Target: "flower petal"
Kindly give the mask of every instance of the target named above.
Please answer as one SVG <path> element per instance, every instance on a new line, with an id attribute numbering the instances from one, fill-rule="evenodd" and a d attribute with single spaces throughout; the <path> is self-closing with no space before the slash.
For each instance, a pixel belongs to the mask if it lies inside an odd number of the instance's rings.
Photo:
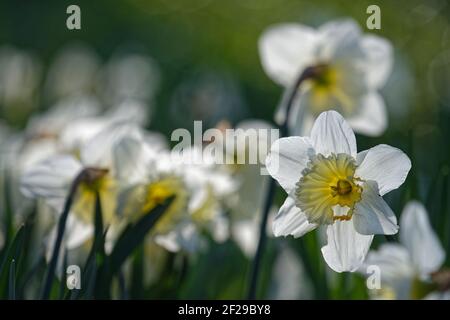
<path id="1" fill-rule="evenodd" d="M 391 73 L 393 64 L 393 53 L 392 46 L 388 40 L 375 35 L 365 35 L 361 41 L 361 46 L 367 57 L 365 64 L 367 68 L 368 81 L 370 86 L 375 89 L 381 88 L 386 82 Z"/>
<path id="2" fill-rule="evenodd" d="M 442 247 L 436 234 L 431 227 L 425 207 L 420 203 L 416 201 L 411 201 L 406 206 L 402 213 L 400 221 L 401 228 L 400 235 L 400 242 L 407 248 L 411 255 L 413 263 L 416 267 L 423 277 L 433 272 L 438 270 L 445 260 L 445 252 Z"/>
<path id="3" fill-rule="evenodd" d="M 316 31 L 309 27 L 298 24 L 281 24 L 270 28 L 264 32 L 259 41 L 259 51 L 263 68 L 268 75 L 277 83 L 284 86 L 289 86 L 302 71 L 306 67 L 312 62 L 314 49 L 316 41 Z"/>
<path id="4" fill-rule="evenodd" d="M 314 151 L 308 138 L 293 136 L 295 137 L 282 138 L 277 140 L 272 144 L 271 149 L 266 159 L 266 168 L 270 175 L 277 180 L 280 185 L 285 189 L 288 194 L 294 190 L 295 184 L 299 181 L 302 172 L 306 167 L 310 157 L 314 155 Z"/>
<path id="5" fill-rule="evenodd" d="M 415 271 L 411 263 L 411 258 L 409 252 L 402 245 L 394 243 L 385 243 L 376 251 L 370 251 L 364 264 L 360 271 L 365 274 L 370 270 L 369 267 L 374 266 L 379 268 L 382 285 L 381 289 L 387 289 L 387 292 L 393 291 L 394 295 L 392 298 L 399 299 L 411 299 L 411 285 L 415 276 Z M 381 292 L 381 298 L 383 298 L 383 290 L 374 289 L 374 294 L 376 298 Z"/>
<path id="6" fill-rule="evenodd" d="M 327 227 L 327 244 L 321 249 L 324 259 L 330 268 L 337 272 L 355 272 L 363 263 L 370 246 L 373 239 L 373 235 L 360 235 L 355 229 L 352 221 L 337 221 Z"/>
<path id="7" fill-rule="evenodd" d="M 125 123 L 115 123 L 108 126 L 90 139 L 81 149 L 81 153 L 80 155 L 83 165 L 87 166 L 109 168 L 112 166 L 113 158 L 113 148 L 117 142 L 126 137 L 141 139 L 142 137 L 140 130 L 135 124 L 123 122 Z"/>
<path id="8" fill-rule="evenodd" d="M 356 132 L 370 136 L 378 136 L 382 134 L 386 129 L 388 122 L 386 111 L 386 109 L 383 98 L 376 92 L 373 92 L 366 95 L 362 98 L 361 104 L 356 113 L 347 119 L 349 124 Z"/>
<path id="9" fill-rule="evenodd" d="M 148 150 L 143 142 L 137 139 L 129 137 L 121 139 L 113 148 L 114 164 L 117 177 L 120 181 L 132 184 L 144 182 L 149 176 L 148 172 L 151 170 L 149 162 L 151 158 L 150 150 Z"/>
<path id="10" fill-rule="evenodd" d="M 356 139 L 353 131 L 343 117 L 335 111 L 328 111 L 320 114 L 315 123 L 311 131 L 311 136 L 312 144 L 317 153 L 327 156 L 333 153 L 337 154 L 342 153 L 348 154 L 354 157 L 356 157 L 357 152 Z"/>
<path id="11" fill-rule="evenodd" d="M 274 219 L 273 224 L 273 232 L 275 236 L 285 236 L 292 235 L 296 238 L 300 237 L 310 231 L 314 230 L 318 225 L 309 223 L 306 216 L 299 208 L 295 206 L 295 202 L 293 198 L 287 196 L 287 198 Z"/>
<path id="12" fill-rule="evenodd" d="M 31 198 L 42 197 L 49 199 L 49 200 L 66 197 L 70 185 L 82 168 L 81 164 L 74 157 L 67 155 L 56 155 L 58 156 L 53 156 L 25 171 L 24 175 L 22 176 L 20 188 L 22 193 L 26 196 Z"/>
<path id="13" fill-rule="evenodd" d="M 407 155 L 399 149 L 386 145 L 378 145 L 368 150 L 367 154 L 359 165 L 356 170 L 356 175 L 364 180 L 372 180 L 377 182 L 379 190 L 381 196 L 399 187 L 404 182 L 411 167 L 411 162 Z"/>
<path id="14" fill-rule="evenodd" d="M 378 193 L 378 188 L 375 181 L 367 181 L 363 186 L 363 191 L 361 201 L 358 202 L 355 207 L 355 211 L 353 216 L 353 220 L 355 228 L 358 232 L 365 235 L 382 234 L 392 235 L 398 232 L 397 218 L 388 205 Z"/>
<path id="15" fill-rule="evenodd" d="M 351 58 L 359 58 L 362 54 L 362 53 L 359 43 L 361 36 L 361 29 L 354 19 L 341 19 L 340 20 L 336 20 L 323 24 L 318 31 L 320 42 L 320 46 L 318 50 L 318 53 L 321 60 L 339 59 L 344 58 L 346 59 Z"/>

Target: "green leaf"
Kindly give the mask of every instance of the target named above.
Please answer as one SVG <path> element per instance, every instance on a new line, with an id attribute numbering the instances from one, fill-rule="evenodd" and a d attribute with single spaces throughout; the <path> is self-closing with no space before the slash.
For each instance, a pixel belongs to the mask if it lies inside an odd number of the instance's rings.
<path id="1" fill-rule="evenodd" d="M 110 270 L 111 274 L 115 274 L 119 270 L 121 266 L 132 252 L 136 248 L 142 243 L 146 235 L 156 223 L 173 201 L 174 197 L 171 197 L 165 201 L 165 203 L 156 207 L 148 213 L 143 216 L 140 220 L 133 225 L 129 225 L 121 235 L 117 241 L 115 246 L 109 258 L 111 268 Z"/>
<path id="2" fill-rule="evenodd" d="M 5 296 L 6 293 L 6 289 L 8 281 L 8 274 L 10 271 L 10 265 L 12 261 L 18 262 L 20 258 L 22 251 L 24 240 L 25 235 L 28 229 L 26 226 L 21 226 L 7 250 L 0 265 L 0 289 L 1 291 L 0 296 Z"/>
<path id="3" fill-rule="evenodd" d="M 41 299 L 45 300 L 49 298 L 54 282 L 55 271 L 56 269 L 61 246 L 64 234 L 66 227 L 66 222 L 75 196 L 79 181 L 79 177 L 77 177 L 72 184 L 71 188 L 65 202 L 63 210 L 59 220 L 57 229 L 57 233 L 51 259 L 48 267 L 44 282 L 44 285 L 42 290 Z"/>
<path id="4" fill-rule="evenodd" d="M 8 293 L 9 300 L 15 300 L 16 296 L 15 285 L 15 261 L 14 258 L 11 262 L 10 266 L 9 277 L 9 295 Z"/>

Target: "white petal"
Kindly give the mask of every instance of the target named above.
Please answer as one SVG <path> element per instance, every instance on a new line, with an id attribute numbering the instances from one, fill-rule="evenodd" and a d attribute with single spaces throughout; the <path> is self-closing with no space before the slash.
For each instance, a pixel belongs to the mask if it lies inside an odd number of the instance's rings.
<path id="1" fill-rule="evenodd" d="M 421 274 L 423 276 L 429 275 L 431 273 L 438 270 L 445 260 L 445 252 L 442 247 L 436 234 L 432 229 L 428 219 L 428 215 L 426 210 L 422 204 L 416 201 L 411 201 L 406 206 L 402 213 L 400 221 L 401 230 L 400 233 L 400 242 L 407 248 L 411 255 L 413 263 Z"/>
<path id="2" fill-rule="evenodd" d="M 94 228 L 92 224 L 86 224 L 77 219 L 73 215 L 69 215 L 67 221 L 65 238 L 66 243 L 65 245 L 68 250 L 74 249 L 80 246 L 93 236 L 94 232 Z"/>
<path id="3" fill-rule="evenodd" d="M 257 246 L 259 234 L 259 224 L 254 221 L 254 219 L 244 219 L 246 220 L 237 221 L 232 224 L 232 233 L 233 237 L 237 244 L 245 255 L 246 257 L 251 258 L 254 256 Z"/>
<path id="4" fill-rule="evenodd" d="M 414 270 L 411 264 L 411 258 L 406 248 L 399 244 L 395 243 L 385 243 L 376 251 L 370 251 L 365 262 L 365 266 L 376 265 L 381 269 L 381 274 L 383 282 L 392 282 L 399 278 L 410 278 L 411 281 L 414 276 Z"/>
<path id="5" fill-rule="evenodd" d="M 356 139 L 353 131 L 343 117 L 335 111 L 328 111 L 320 114 L 315 123 L 311 131 L 311 138 L 313 146 L 317 153 L 327 156 L 334 152 L 336 154 L 343 153 L 356 157 L 357 152 Z"/>
<path id="6" fill-rule="evenodd" d="M 84 118 L 75 120 L 68 124 L 62 131 L 60 135 L 60 142 L 65 150 L 79 150 L 81 146 L 107 126 L 108 122 L 104 118 L 96 117 L 89 118 Z"/>
<path id="7" fill-rule="evenodd" d="M 140 140 L 130 137 L 126 137 L 119 141 L 113 149 L 114 159 L 114 167 L 116 171 L 117 179 L 128 184 L 133 184 L 143 182 L 148 179 L 149 173 L 148 175 L 150 156 L 150 152 L 146 149 L 144 144 Z"/>
<path id="8" fill-rule="evenodd" d="M 381 246 L 378 251 L 370 251 L 367 256 L 364 266 L 361 270 L 364 274 L 368 275 L 367 272 L 370 266 L 374 266 L 380 268 L 381 285 L 381 289 L 385 288 L 392 290 L 396 295 L 392 298 L 401 299 L 410 299 L 411 295 L 411 286 L 416 275 L 415 271 L 411 263 L 411 258 L 408 251 L 402 245 L 391 243 L 386 243 Z M 374 293 L 377 294 L 376 290 Z"/>
<path id="9" fill-rule="evenodd" d="M 388 205 L 378 193 L 378 188 L 375 181 L 368 181 L 364 183 L 361 199 L 355 206 L 355 211 L 353 216 L 353 220 L 355 228 L 359 233 L 367 235 L 380 234 L 385 234 L 389 235 L 396 234 L 398 230 L 397 220 L 395 215 Z"/>
<path id="10" fill-rule="evenodd" d="M 356 232 L 352 221 L 337 221 L 327 227 L 327 244 L 321 249 L 324 259 L 330 268 L 337 272 L 355 272 L 363 263 L 370 246 L 373 239 L 373 235 L 362 235 Z"/>
<path id="11" fill-rule="evenodd" d="M 142 137 L 140 130 L 136 125 L 129 123 L 116 123 L 105 128 L 93 137 L 81 148 L 81 158 L 83 165 L 87 166 L 109 168 L 112 166 L 113 156 L 113 148 L 117 142 L 126 137 L 141 139 Z"/>
<path id="12" fill-rule="evenodd" d="M 310 157 L 314 155 L 314 151 L 308 138 L 298 137 L 289 137 L 287 138 L 282 138 L 277 140 L 272 144 L 270 152 L 266 158 L 266 168 L 271 176 L 276 179 L 281 186 L 285 189 L 287 193 L 291 193 L 295 189 L 295 184 L 299 181 L 302 172 L 306 167 Z"/>
<path id="13" fill-rule="evenodd" d="M 273 221 L 273 232 L 275 236 L 285 236 L 292 235 L 296 238 L 300 237 L 310 231 L 314 230 L 318 225 L 309 223 L 306 216 L 299 208 L 295 206 L 294 200 L 290 197 L 288 197 L 280 209 Z"/>
<path id="14" fill-rule="evenodd" d="M 385 104 L 383 98 L 377 93 L 373 92 L 368 94 L 361 99 L 361 104 L 355 114 L 347 119 L 350 125 L 356 132 L 370 136 L 379 136 L 386 130 L 388 122 Z"/>
<path id="15" fill-rule="evenodd" d="M 81 171 L 82 167 L 80 163 L 73 157 L 68 155 L 57 155 L 59 156 L 54 156 L 26 170 L 21 179 L 21 190 L 24 195 L 31 198 L 42 197 L 49 199 L 64 198 L 67 194 L 69 188 L 78 173 Z"/>
<path id="16" fill-rule="evenodd" d="M 377 145 L 369 150 L 361 163 L 356 170 L 356 175 L 364 180 L 372 180 L 377 182 L 379 190 L 381 196 L 399 187 L 404 182 L 411 167 L 411 162 L 407 155 L 399 149 L 386 145 Z"/>
<path id="17" fill-rule="evenodd" d="M 365 35 L 361 41 L 361 45 L 367 57 L 365 64 L 367 67 L 368 80 L 369 84 L 372 88 L 381 88 L 386 82 L 391 73 L 393 64 L 393 52 L 391 43 L 386 39 L 373 35 Z"/>
<path id="18" fill-rule="evenodd" d="M 312 63 L 314 49 L 316 41 L 316 32 L 312 28 L 298 24 L 282 24 L 273 27 L 264 32 L 259 41 L 259 49 L 262 65 L 266 73 L 277 83 L 284 86 L 289 86 L 308 64 Z"/>
<path id="19" fill-rule="evenodd" d="M 318 31 L 320 41 L 320 45 L 317 53 L 322 60 L 339 59 L 343 58 L 346 59 L 360 57 L 362 54 L 359 43 L 361 36 L 361 30 L 358 24 L 353 19 L 342 19 L 329 22 L 321 26 Z"/>

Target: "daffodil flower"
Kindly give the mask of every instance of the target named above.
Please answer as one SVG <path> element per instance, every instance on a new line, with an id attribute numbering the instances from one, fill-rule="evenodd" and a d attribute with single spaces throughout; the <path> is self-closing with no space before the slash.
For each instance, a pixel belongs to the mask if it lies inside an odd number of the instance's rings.
<path id="1" fill-rule="evenodd" d="M 399 149 L 386 145 L 379 145 L 368 150 L 357 153 L 355 136 L 349 125 L 340 114 L 334 111 L 328 111 L 319 115 L 312 129 L 310 137 L 302 137 L 292 136 L 275 141 L 266 160 L 266 167 L 271 176 L 276 179 L 289 195 L 272 223 L 275 236 L 290 236 L 299 237 L 321 226 L 326 226 L 327 243 L 322 249 L 323 256 L 328 265 L 337 272 L 354 271 L 362 264 L 375 234 L 396 234 L 398 229 L 396 216 L 381 196 L 397 188 L 404 182 L 411 167 L 410 159 Z"/>
<path id="2" fill-rule="evenodd" d="M 399 235 L 400 243 L 388 243 L 384 244 L 376 251 L 370 251 L 365 262 L 365 267 L 372 265 L 380 268 L 381 288 L 369 290 L 375 298 L 409 299 L 428 298 L 450 298 L 450 291 L 444 292 L 434 291 L 432 275 L 436 275 L 445 260 L 445 252 L 430 224 L 427 212 L 423 205 L 417 201 L 410 201 L 405 207 L 400 218 L 400 231 Z M 366 268 L 362 267 L 360 271 L 364 274 Z"/>
<path id="3" fill-rule="evenodd" d="M 151 145 L 129 138 L 126 142 L 116 149 L 115 158 L 117 163 L 128 163 L 127 167 L 122 165 L 118 174 L 128 185 L 120 194 L 119 214 L 132 219 L 147 213 L 157 205 L 174 196 L 174 199 L 167 210 L 152 230 L 151 235 L 156 243 L 171 251 L 177 251 L 181 250 L 194 251 L 199 248 L 200 243 L 199 230 L 206 228 L 210 230 L 217 241 L 223 241 L 227 235 L 223 228 L 226 224 L 223 218 L 221 204 L 221 198 L 233 190 L 233 183 L 229 176 L 215 168 L 212 161 L 206 161 L 200 164 L 191 157 L 198 152 L 194 149 L 186 149 L 184 155 L 171 154 L 168 150 L 154 150 Z"/>
<path id="4" fill-rule="evenodd" d="M 21 190 L 24 195 L 30 198 L 42 198 L 58 212 L 61 212 L 63 204 L 75 179 L 80 179 L 76 192 L 75 199 L 70 210 L 77 220 L 70 224 L 76 226 L 75 230 L 90 230 L 90 232 L 69 232 L 67 242 L 80 244 L 92 235 L 93 229 L 89 227 L 93 222 L 96 194 L 99 194 L 102 207 L 103 217 L 105 224 L 111 224 L 115 222 L 117 197 L 120 185 L 117 174 L 126 163 L 118 163 L 113 160 L 113 150 L 121 144 L 125 137 L 142 137 L 139 129 L 133 125 L 123 123 L 114 125 L 104 129 L 82 146 L 79 154 L 60 154 L 54 155 L 26 170 L 21 179 Z M 78 225 L 83 224 L 84 228 Z"/>
<path id="5" fill-rule="evenodd" d="M 364 35 L 355 21 L 349 19 L 329 22 L 316 29 L 304 25 L 293 23 L 287 23 L 274 26 L 268 29 L 260 39 L 259 48 L 262 65 L 266 73 L 277 83 L 287 88 L 291 87 L 305 70 L 311 70 L 314 75 L 305 80 L 300 86 L 297 101 L 291 111 L 291 115 L 286 115 L 286 108 L 277 111 L 276 120 L 281 123 L 288 117 L 291 134 L 298 135 L 308 134 L 315 117 L 322 112 L 333 108 L 341 113 L 348 121 L 351 127 L 357 132 L 373 136 L 380 135 L 387 126 L 387 117 L 384 102 L 378 91 L 385 83 L 391 71 L 393 58 L 391 45 L 386 39 L 373 35 Z"/>

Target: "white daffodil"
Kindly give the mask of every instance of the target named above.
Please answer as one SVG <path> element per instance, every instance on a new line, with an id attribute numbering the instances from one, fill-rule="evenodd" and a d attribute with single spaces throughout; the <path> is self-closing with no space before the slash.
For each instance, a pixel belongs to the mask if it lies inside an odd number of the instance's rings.
<path id="1" fill-rule="evenodd" d="M 124 181 L 128 181 L 128 186 L 122 193 L 119 208 L 119 214 L 132 219 L 147 213 L 170 197 L 175 196 L 169 207 L 152 230 L 151 236 L 155 242 L 171 251 L 177 251 L 182 249 L 188 251 L 195 251 L 201 243 L 199 231 L 203 228 L 210 230 L 214 238 L 218 241 L 223 241 L 227 236 L 227 231 L 222 228 L 226 225 L 222 217 L 222 212 L 220 202 L 221 196 L 230 192 L 232 184 L 225 175 L 218 171 L 214 171 L 210 162 L 198 164 L 191 156 L 196 152 L 192 150 L 186 150 L 186 154 L 172 154 L 167 150 L 155 149 L 149 144 L 136 141 L 135 139 L 129 139 L 116 150 L 115 157 L 117 163 L 128 163 L 128 166 L 122 166 L 119 175 Z"/>
<path id="2" fill-rule="evenodd" d="M 391 71 L 393 58 L 391 44 L 386 39 L 373 35 L 364 35 L 355 21 L 348 19 L 329 22 L 316 29 L 304 25 L 293 23 L 280 24 L 270 28 L 260 37 L 259 48 L 262 65 L 266 73 L 276 82 L 285 87 L 291 87 L 305 70 L 309 69 L 314 74 L 301 84 L 299 90 L 298 100 L 290 115 L 286 115 L 286 109 L 277 111 L 276 120 L 282 122 L 288 116 L 291 134 L 302 135 L 308 134 L 315 117 L 322 112 L 333 108 L 340 112 L 348 121 L 350 125 L 355 131 L 368 135 L 378 136 L 387 128 L 387 117 L 384 102 L 378 91 L 385 83 Z"/>
<path id="3" fill-rule="evenodd" d="M 10 46 L 2 46 L 0 49 L 0 104 L 3 108 L 3 116 L 7 116 L 13 120 L 16 116 L 24 113 L 28 114 L 36 104 L 37 101 L 38 87 L 41 75 L 41 66 L 37 58 L 28 52 L 22 51 Z"/>
<path id="4" fill-rule="evenodd" d="M 45 83 L 46 93 L 53 99 L 58 99 L 74 95 L 87 94 L 95 90 L 98 72 L 100 65 L 100 60 L 96 53 L 91 48 L 79 43 L 74 43 L 66 46 L 58 52 L 49 69 Z"/>
<path id="5" fill-rule="evenodd" d="M 438 279 L 438 272 L 445 260 L 445 252 L 441 245 L 437 236 L 430 225 L 427 212 L 423 205 L 416 201 L 411 201 L 405 207 L 400 218 L 400 243 L 388 243 L 384 244 L 376 251 L 370 251 L 365 262 L 365 266 L 360 270 L 364 274 L 368 266 L 377 266 L 380 270 L 381 288 L 369 290 L 374 298 L 406 299 L 430 298 L 432 299 L 449 297 L 450 291 L 444 292 L 432 291 L 436 289 L 436 283 Z"/>
<path id="6" fill-rule="evenodd" d="M 121 54 L 113 57 L 101 71 L 101 79 L 102 89 L 105 100 L 111 103 L 115 103 L 131 99 L 131 100 L 148 101 L 152 99 L 158 87 L 159 83 L 160 73 L 155 61 L 151 57 L 135 53 L 131 53 L 125 55 Z"/>
<path id="7" fill-rule="evenodd" d="M 119 147 L 126 137 L 141 138 L 141 131 L 133 125 L 123 123 L 114 125 L 104 129 L 82 146 L 78 155 L 72 154 L 60 154 L 54 155 L 26 170 L 21 179 L 21 190 L 24 195 L 30 198 L 44 198 L 57 212 L 61 212 L 63 204 L 68 194 L 70 187 L 78 176 L 80 180 L 71 209 L 71 213 L 77 220 L 70 223 L 76 230 L 87 230 L 93 222 L 96 192 L 100 197 L 104 222 L 110 225 L 116 223 L 116 203 L 120 183 L 118 174 L 121 170 L 121 166 L 127 166 L 127 163 L 116 163 L 113 158 L 114 148 Z M 92 234 L 92 227 L 89 232 L 83 232 L 83 238 L 80 232 L 69 232 L 67 242 L 81 244 L 82 240 L 87 240 Z M 78 225 L 84 225 L 84 229 Z"/>
<path id="8" fill-rule="evenodd" d="M 312 129 L 310 137 L 287 137 L 275 141 L 266 160 L 266 167 L 271 176 L 276 179 L 289 195 L 272 223 L 275 236 L 289 236 L 299 237 L 320 226 L 327 226 L 327 243 L 321 250 L 327 264 L 337 272 L 354 271 L 362 264 L 375 234 L 396 234 L 398 229 L 396 216 L 381 196 L 397 188 L 404 182 L 411 167 L 410 159 L 399 149 L 385 145 L 379 145 L 368 150 L 357 153 L 356 140 L 353 131 L 341 115 L 333 110 L 320 114 Z"/>

